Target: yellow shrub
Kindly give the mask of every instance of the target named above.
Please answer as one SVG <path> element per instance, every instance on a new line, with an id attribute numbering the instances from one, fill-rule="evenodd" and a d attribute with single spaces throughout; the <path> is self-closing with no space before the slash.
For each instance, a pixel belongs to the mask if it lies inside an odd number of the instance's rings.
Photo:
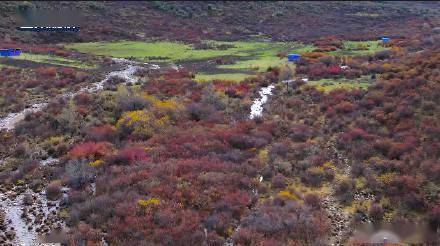
<path id="1" fill-rule="evenodd" d="M 160 101 L 157 97 L 156 97 L 152 95 L 150 95 L 146 92 L 142 92 L 140 96 L 145 99 L 152 102 L 154 106 L 155 105 Z"/>
<path id="2" fill-rule="evenodd" d="M 156 104 L 156 106 L 166 108 L 174 109 L 178 107 L 179 107 L 179 106 L 175 100 L 174 99 L 171 99 L 163 101 L 158 101 Z"/>
<path id="3" fill-rule="evenodd" d="M 268 161 L 268 151 L 265 147 L 264 149 L 261 149 L 258 154 L 258 159 L 263 163 L 269 162 Z"/>
<path id="4" fill-rule="evenodd" d="M 142 110 L 137 110 L 133 111 L 125 112 L 116 124 L 117 128 L 125 127 L 132 128 L 133 132 L 137 134 L 147 135 L 148 136 L 152 136 L 156 132 L 162 129 L 170 123 L 170 117 L 164 113 L 158 112 L 156 116 L 152 111 Z"/>
<path id="5" fill-rule="evenodd" d="M 50 137 L 48 141 L 50 144 L 54 145 L 58 145 L 59 143 L 64 141 L 65 137 L 63 136 L 52 136 L 54 137 Z"/>
<path id="6" fill-rule="evenodd" d="M 89 163 L 89 165 L 93 167 L 98 166 L 104 163 L 104 161 L 100 159 L 96 160 L 92 162 Z"/>
<path id="7" fill-rule="evenodd" d="M 369 47 L 369 45 L 365 44 L 358 44 L 357 47 L 357 49 L 363 50 L 367 50 Z"/>
<path id="8" fill-rule="evenodd" d="M 291 200 L 299 200 L 299 198 L 296 194 L 292 194 L 290 191 L 286 190 L 283 190 L 279 192 L 278 195 L 284 197 L 289 198 Z"/>
<path id="9" fill-rule="evenodd" d="M 328 161 L 324 163 L 323 166 L 324 168 L 328 168 L 333 169 L 335 168 L 332 162 Z"/>
<path id="10" fill-rule="evenodd" d="M 381 175 L 379 178 L 380 181 L 385 184 L 389 184 L 393 179 L 394 181 L 394 179 L 396 175 L 395 173 L 388 173 Z"/>
<path id="11" fill-rule="evenodd" d="M 151 198 L 146 200 L 142 199 L 138 200 L 138 205 L 146 207 L 147 206 L 152 205 L 150 204 L 156 205 L 160 203 L 161 202 L 160 199 L 156 198 Z"/>

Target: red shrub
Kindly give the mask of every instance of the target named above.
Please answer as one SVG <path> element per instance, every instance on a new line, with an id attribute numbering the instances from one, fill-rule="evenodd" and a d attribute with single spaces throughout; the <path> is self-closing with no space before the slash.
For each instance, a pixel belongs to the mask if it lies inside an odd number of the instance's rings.
<path id="1" fill-rule="evenodd" d="M 333 64 L 328 67 L 328 72 L 331 74 L 336 75 L 341 73 L 342 71 L 342 70 L 339 65 Z"/>
<path id="2" fill-rule="evenodd" d="M 54 53 L 55 55 L 64 57 L 68 57 L 69 55 L 70 54 L 66 51 L 62 50 L 55 50 Z"/>
<path id="3" fill-rule="evenodd" d="M 116 128 L 113 126 L 109 124 L 106 124 L 104 125 L 93 127 L 88 131 L 88 136 L 91 140 L 98 141 L 111 141 L 116 135 Z"/>
<path id="4" fill-rule="evenodd" d="M 271 179 L 271 184 L 272 182 L 273 187 L 278 188 L 285 188 L 287 184 L 286 183 L 286 179 L 283 174 L 278 174 Z"/>
<path id="5" fill-rule="evenodd" d="M 92 100 L 89 94 L 83 92 L 76 95 L 75 94 L 74 100 L 77 105 L 81 105 L 86 106 L 90 104 Z"/>
<path id="6" fill-rule="evenodd" d="M 346 143 L 350 141 L 373 140 L 372 139 L 375 137 L 371 134 L 370 134 L 364 130 L 359 128 L 350 128 L 349 130 L 342 134 L 341 138 L 341 142 Z"/>
<path id="7" fill-rule="evenodd" d="M 60 88 L 64 87 L 70 83 L 71 81 L 71 79 L 66 78 L 64 79 L 57 80 L 54 82 L 54 86 L 58 88 Z"/>
<path id="8" fill-rule="evenodd" d="M 56 67 L 40 67 L 36 69 L 36 72 L 40 75 L 46 77 L 53 77 L 55 76 L 57 71 Z"/>
<path id="9" fill-rule="evenodd" d="M 76 74 L 75 75 L 75 70 L 72 68 L 62 67 L 64 68 L 59 69 L 59 72 L 62 77 L 74 78 Z"/>
<path id="10" fill-rule="evenodd" d="M 136 161 L 144 160 L 148 157 L 147 156 L 145 149 L 141 147 L 129 147 L 120 151 L 119 154 L 122 158 L 127 160 L 131 163 L 135 162 Z"/>
<path id="11" fill-rule="evenodd" d="M 353 111 L 355 107 L 355 105 L 349 102 L 345 101 L 340 103 L 335 106 L 335 109 L 337 113 L 349 113 Z"/>
<path id="12" fill-rule="evenodd" d="M 24 83 L 24 87 L 27 88 L 32 88 L 36 87 L 40 85 L 40 81 L 36 80 L 29 80 L 25 82 Z"/>
<path id="13" fill-rule="evenodd" d="M 112 147 L 112 144 L 108 142 L 102 141 L 104 142 L 96 142 L 88 141 L 86 142 L 78 143 L 69 151 L 68 156 L 71 158 L 92 157 L 92 156 L 98 158 L 108 154 Z"/>

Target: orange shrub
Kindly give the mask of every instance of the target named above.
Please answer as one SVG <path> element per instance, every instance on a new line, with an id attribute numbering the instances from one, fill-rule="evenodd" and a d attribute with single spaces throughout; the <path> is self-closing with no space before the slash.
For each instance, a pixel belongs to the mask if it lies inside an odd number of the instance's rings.
<path id="1" fill-rule="evenodd" d="M 98 158 L 103 156 L 110 152 L 112 145 L 111 143 L 104 141 L 98 142 L 88 141 L 86 142 L 78 143 L 68 152 L 68 156 L 71 158 L 79 158 L 84 157 L 88 158 L 91 157 Z"/>

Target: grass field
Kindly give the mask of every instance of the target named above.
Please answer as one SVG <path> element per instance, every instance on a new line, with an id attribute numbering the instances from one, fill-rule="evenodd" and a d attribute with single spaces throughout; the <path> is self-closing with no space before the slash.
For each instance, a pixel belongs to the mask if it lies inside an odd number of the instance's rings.
<path id="1" fill-rule="evenodd" d="M 389 48 L 381 46 L 381 41 L 375 40 L 373 41 L 343 41 L 344 48 L 343 49 L 339 49 L 335 51 L 329 52 L 329 54 L 334 55 L 365 55 L 372 54 L 376 52 L 389 49 Z M 359 45 L 360 46 L 366 47 L 366 49 L 359 49 Z"/>
<path id="2" fill-rule="evenodd" d="M 171 62 L 194 61 L 229 56 L 235 57 L 238 60 L 232 64 L 222 65 L 217 66 L 218 74 L 212 74 L 202 72 L 196 75 L 197 81 L 217 79 L 228 79 L 238 81 L 251 75 L 242 72 L 244 71 L 254 74 L 257 72 L 266 71 L 269 66 L 277 66 L 288 61 L 286 58 L 281 59 L 276 55 L 280 52 L 293 53 L 299 53 L 313 50 L 313 45 L 305 45 L 294 42 L 273 42 L 251 41 L 224 42 L 207 40 L 203 42 L 210 48 L 206 49 L 197 49 L 194 45 L 175 42 L 164 41 L 150 42 L 121 41 L 117 42 L 83 43 L 68 45 L 66 47 L 82 52 L 108 56 L 129 58 L 133 57 L 139 60 L 150 62 Z M 223 49 L 217 48 L 222 45 L 228 46 Z M 225 68 L 225 72 L 220 71 Z"/>
<path id="3" fill-rule="evenodd" d="M 360 78 L 351 80 L 343 78 L 341 79 L 322 79 L 314 81 L 309 81 L 308 80 L 307 85 L 314 86 L 319 90 L 326 92 L 332 91 L 332 90 L 341 88 L 349 90 L 351 89 L 360 88 L 366 88 L 370 86 L 373 82 L 372 80 L 366 77 L 362 77 Z"/>
<path id="4" fill-rule="evenodd" d="M 15 56 L 10 58 L 12 59 L 27 60 L 31 61 L 44 63 L 63 66 L 79 68 L 86 69 L 91 69 L 95 67 L 95 66 L 88 64 L 86 64 L 80 61 L 53 55 L 32 54 L 28 53 L 23 53 L 19 56 Z"/>
<path id="5" fill-rule="evenodd" d="M 276 56 L 276 52 L 293 50 L 291 49 L 305 49 L 305 47 L 312 48 L 296 43 L 273 43 L 257 41 L 243 41 L 231 42 L 207 41 L 203 42 L 214 47 L 221 45 L 230 45 L 234 47 L 223 49 L 196 49 L 193 45 L 176 42 L 163 41 L 151 42 L 123 41 L 117 42 L 81 43 L 67 45 L 66 47 L 82 52 L 108 56 L 129 58 L 131 57 L 143 60 L 158 62 L 177 62 L 187 60 L 197 60 L 206 59 L 224 56 L 237 56 L 241 57 L 260 56 L 267 56 L 269 52 L 271 56 Z"/>
<path id="6" fill-rule="evenodd" d="M 195 79 L 200 82 L 206 81 L 210 81 L 215 79 L 224 80 L 242 81 L 243 80 L 246 78 L 250 77 L 254 77 L 255 75 L 250 74 L 238 73 L 233 73 L 217 74 L 213 74 L 197 73 Z"/>
<path id="7" fill-rule="evenodd" d="M 207 40 L 202 42 L 206 46 L 205 49 L 197 49 L 195 45 L 178 42 L 162 41 L 144 42 L 134 41 L 100 42 L 90 43 L 79 43 L 66 45 L 67 48 L 74 49 L 80 52 L 106 56 L 132 58 L 145 62 L 161 62 L 166 63 L 173 62 L 177 63 L 182 62 L 200 61 L 223 57 L 232 57 L 236 61 L 231 64 L 221 65 L 214 65 L 216 72 L 214 73 L 206 71 L 197 71 L 196 79 L 199 81 L 206 81 L 214 79 L 228 79 L 238 81 L 258 72 L 266 71 L 268 67 L 272 67 L 286 64 L 287 59 L 277 57 L 277 53 L 302 53 L 312 51 L 315 47 L 312 45 L 307 45 L 295 42 L 274 42 L 252 41 L 239 41 L 231 42 Z M 344 48 L 328 53 L 335 55 L 358 55 L 367 54 L 386 49 L 379 45 L 379 41 L 344 41 Z M 366 50 L 359 49 L 359 45 L 366 47 Z M 325 86 L 321 88 L 326 88 L 329 86 Z"/>

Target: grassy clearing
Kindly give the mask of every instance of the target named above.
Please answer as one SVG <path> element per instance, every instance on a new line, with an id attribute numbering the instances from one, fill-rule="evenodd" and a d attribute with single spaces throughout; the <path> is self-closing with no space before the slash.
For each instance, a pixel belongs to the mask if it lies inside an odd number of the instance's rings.
<path id="1" fill-rule="evenodd" d="M 343 41 L 344 48 L 336 50 L 337 51 L 328 52 L 328 54 L 335 55 L 365 55 L 372 54 L 376 52 L 389 49 L 388 47 L 384 47 L 381 45 L 381 41 L 375 40 L 373 41 Z M 366 49 L 359 49 L 363 47 Z"/>
<path id="2" fill-rule="evenodd" d="M 215 66 L 217 74 L 210 73 L 209 70 L 201 71 L 196 76 L 197 81 L 207 81 L 215 79 L 228 79 L 238 81 L 257 73 L 265 71 L 270 67 L 280 66 L 288 63 L 287 59 L 277 57 L 277 53 L 302 53 L 312 51 L 315 47 L 312 45 L 306 45 L 295 42 L 274 42 L 252 41 L 239 41 L 231 42 L 207 40 L 203 42 L 207 49 L 198 49 L 193 45 L 180 42 L 160 41 L 145 42 L 131 41 L 80 43 L 66 45 L 67 48 L 74 49 L 81 52 L 107 56 L 130 58 L 134 58 L 146 62 L 173 62 L 177 63 L 182 62 L 200 61 L 223 57 L 234 57 L 238 59 L 232 64 L 220 65 Z M 353 41 L 344 41 L 345 48 L 328 53 L 334 55 L 361 55 L 375 52 L 386 48 L 380 46 L 378 41 L 367 41 L 363 42 Z M 341 85 L 344 87 L 351 86 L 352 82 Z M 367 48 L 366 50 L 360 50 L 358 46 L 363 46 Z M 321 86 L 324 88 L 332 88 L 327 86 Z M 360 86 L 368 86 L 365 84 L 360 84 Z M 219 46 L 224 46 L 222 50 Z"/>
<path id="3" fill-rule="evenodd" d="M 86 69 L 90 69 L 95 68 L 95 66 L 88 64 L 86 64 L 80 61 L 53 55 L 32 54 L 28 53 L 23 53 L 19 56 L 10 57 L 13 59 L 24 60 L 25 60 L 56 65 Z"/>
<path id="4" fill-rule="evenodd" d="M 336 89 L 341 88 L 349 90 L 357 88 L 365 88 L 369 87 L 372 83 L 371 79 L 370 79 L 366 77 L 351 80 L 343 78 L 339 79 L 322 79 L 314 81 L 309 81 L 308 80 L 307 85 L 314 86 L 319 90 L 326 92 L 332 91 L 332 90 Z"/>
<path id="5" fill-rule="evenodd" d="M 287 62 L 287 58 L 280 59 L 279 57 L 273 56 L 257 56 L 249 60 L 244 60 L 238 61 L 232 64 L 222 65 L 218 66 L 219 68 L 232 69 L 238 69 L 253 70 L 261 72 L 266 71 L 268 67 L 273 67 L 281 65 L 286 62 Z"/>
<path id="6" fill-rule="evenodd" d="M 295 179 L 290 185 L 290 187 L 292 187 L 303 194 L 314 193 L 321 195 L 319 196 L 324 196 L 330 194 L 330 189 L 329 185 L 325 183 L 323 184 L 319 187 L 314 187 L 305 185 L 299 180 L 301 179 Z"/>
<path id="7" fill-rule="evenodd" d="M 177 42 L 162 41 L 150 42 L 121 41 L 115 42 L 83 43 L 72 44 L 65 47 L 82 52 L 108 56 L 130 58 L 135 58 L 139 60 L 150 62 L 175 62 L 204 60 L 209 59 L 228 56 L 238 57 L 238 61 L 232 64 L 216 66 L 220 70 L 225 69 L 224 72 L 218 70 L 218 74 L 212 74 L 201 71 L 196 78 L 199 81 L 206 81 L 214 79 L 226 79 L 238 81 L 250 76 L 251 75 L 245 73 L 255 74 L 258 72 L 266 71 L 268 67 L 278 66 L 288 61 L 286 58 L 281 59 L 276 55 L 281 52 L 291 53 L 299 53 L 313 50 L 313 45 L 305 45 L 294 42 L 277 42 L 245 41 L 227 42 L 207 40 L 203 42 L 209 49 L 197 49 L 194 45 Z M 223 45 L 223 49 L 218 48 Z"/>
<path id="8" fill-rule="evenodd" d="M 221 50 L 195 50 L 192 46 L 183 43 L 163 41 L 149 43 L 133 41 L 121 41 L 118 42 L 81 43 L 68 45 L 66 47 L 86 53 L 92 53 L 97 55 L 101 55 L 117 57 L 129 58 L 133 57 L 142 60 L 157 62 L 176 62 L 184 60 L 192 60 L 203 59 L 225 55 L 231 55 L 236 50 L 230 49 L 225 51 Z"/>
<path id="9" fill-rule="evenodd" d="M 366 17 L 378 17 L 382 15 L 378 13 L 359 12 L 358 12 L 354 14 L 346 14 L 350 16 Z"/>
<path id="10" fill-rule="evenodd" d="M 267 52 L 270 52 L 272 56 L 276 56 L 276 53 L 288 48 L 293 48 L 297 49 L 304 48 L 304 45 L 300 45 L 296 43 L 274 43 L 255 41 L 222 42 L 218 41 L 204 41 L 204 43 L 214 46 L 225 45 L 230 45 L 234 47 L 223 49 L 196 49 L 193 45 L 177 42 L 161 41 L 151 42 L 125 41 L 120 41 L 116 42 L 106 42 L 84 43 L 71 44 L 65 47 L 82 52 L 108 56 L 129 58 L 131 57 L 149 61 L 164 62 L 175 62 L 193 60 L 199 60 L 225 56 L 241 56 L 245 57 L 267 55 Z"/>
<path id="11" fill-rule="evenodd" d="M 241 81 L 245 79 L 245 78 L 254 77 L 255 77 L 255 75 L 240 73 L 233 73 L 217 74 L 213 74 L 197 73 L 195 79 L 195 80 L 199 82 L 210 81 L 217 79 L 220 80 L 224 80 Z"/>

